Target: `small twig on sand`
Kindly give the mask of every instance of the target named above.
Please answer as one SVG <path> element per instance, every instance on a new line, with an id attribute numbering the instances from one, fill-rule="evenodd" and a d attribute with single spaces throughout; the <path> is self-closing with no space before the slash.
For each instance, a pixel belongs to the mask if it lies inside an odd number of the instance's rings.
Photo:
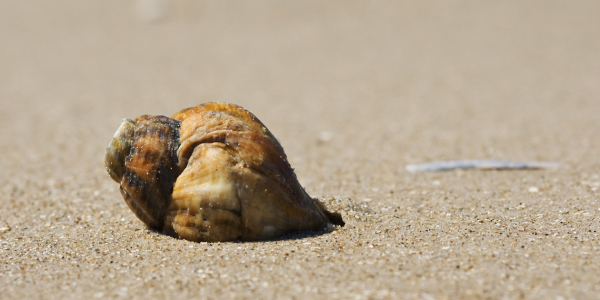
<path id="1" fill-rule="evenodd" d="M 457 169 L 535 169 L 556 168 L 560 168 L 562 164 L 550 162 L 522 162 L 516 161 L 494 160 L 487 160 L 461 160 L 441 161 L 422 164 L 411 164 L 406 166 L 406 170 L 410 172 L 442 171 Z"/>

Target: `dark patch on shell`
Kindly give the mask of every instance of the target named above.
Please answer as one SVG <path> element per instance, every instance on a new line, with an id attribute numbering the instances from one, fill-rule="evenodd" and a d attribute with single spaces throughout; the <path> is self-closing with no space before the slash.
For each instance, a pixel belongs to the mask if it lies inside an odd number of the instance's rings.
<path id="1" fill-rule="evenodd" d="M 135 214 L 148 226 L 155 229 L 162 229 L 164 216 L 168 208 L 170 201 L 174 183 L 180 173 L 178 166 L 177 151 L 179 144 L 179 134 L 180 122 L 164 116 L 148 116 L 144 115 L 135 119 L 135 128 L 130 153 L 125 160 L 125 173 L 122 178 L 121 185 L 121 192 L 126 202 Z"/>

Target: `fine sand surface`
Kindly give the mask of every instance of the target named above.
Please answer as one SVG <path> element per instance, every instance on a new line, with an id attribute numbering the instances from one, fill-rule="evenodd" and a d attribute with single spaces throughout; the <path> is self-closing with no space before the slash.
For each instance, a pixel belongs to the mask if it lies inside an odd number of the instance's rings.
<path id="1" fill-rule="evenodd" d="M 194 1 L 190 0 L 88 1 L 0 1 L 0 299 L 230 299 L 234 298 L 299 299 L 600 299 L 600 17 L 600 1 Z M 211 101 L 235 102 L 255 113 L 280 141 L 307 192 L 342 212 L 347 225 L 332 232 L 297 233 L 276 241 L 258 242 L 197 243 L 176 239 L 148 230 L 129 210 L 102 164 L 104 150 L 122 118 L 150 114 L 170 115 L 183 108 Z M 451 159 L 492 159 L 558 162 L 565 166 L 558 170 L 407 172 L 404 165 Z"/>

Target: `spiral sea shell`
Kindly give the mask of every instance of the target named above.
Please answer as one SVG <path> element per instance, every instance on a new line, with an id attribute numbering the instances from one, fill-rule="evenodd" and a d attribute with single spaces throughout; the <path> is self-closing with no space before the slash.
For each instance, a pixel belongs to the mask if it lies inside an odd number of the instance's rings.
<path id="1" fill-rule="evenodd" d="M 321 230 L 330 226 L 344 224 L 340 214 L 328 212 L 318 200 L 311 198 L 300 185 L 280 144 L 265 126 L 250 112 L 236 105 L 221 103 L 208 103 L 182 110 L 172 117 L 143 115 L 134 120 L 124 119 L 106 150 L 105 165 L 111 178 L 119 183 L 122 196 L 135 215 L 149 227 L 167 234 L 189 240 L 198 241 L 259 240 L 274 238 L 290 231 L 307 230 Z"/>

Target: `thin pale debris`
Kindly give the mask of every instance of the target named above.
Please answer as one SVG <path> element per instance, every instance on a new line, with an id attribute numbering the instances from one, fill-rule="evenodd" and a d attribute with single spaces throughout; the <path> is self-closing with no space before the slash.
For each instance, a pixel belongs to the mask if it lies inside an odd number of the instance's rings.
<path id="1" fill-rule="evenodd" d="M 491 160 L 483 159 L 481 160 L 460 160 L 440 161 L 421 164 L 412 164 L 406 165 L 406 170 L 410 172 L 421 172 L 444 171 L 458 169 L 538 169 L 556 169 L 561 167 L 561 164 L 552 162 L 543 162 L 531 161 L 527 162 L 500 160 Z"/>

